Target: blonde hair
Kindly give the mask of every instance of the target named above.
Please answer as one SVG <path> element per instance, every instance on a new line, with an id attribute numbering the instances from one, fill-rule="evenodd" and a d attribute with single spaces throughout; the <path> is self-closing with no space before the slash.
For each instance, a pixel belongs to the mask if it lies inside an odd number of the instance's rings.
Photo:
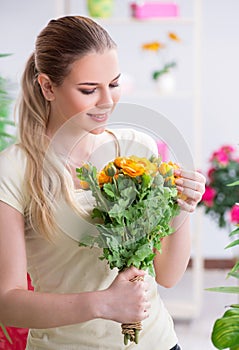
<path id="1" fill-rule="evenodd" d="M 62 167 L 50 157 L 48 152 L 49 140 L 46 135 L 46 130 L 50 113 L 50 102 L 45 99 L 43 95 L 39 84 L 37 78 L 40 73 L 46 74 L 56 86 L 61 85 L 65 78 L 69 74 L 72 62 L 91 52 L 102 52 L 106 49 L 116 48 L 116 45 L 109 35 L 102 27 L 92 20 L 88 18 L 79 16 L 67 16 L 55 20 L 51 20 L 38 36 L 36 42 L 35 51 L 30 57 L 26 65 L 22 78 L 22 91 L 19 104 L 19 132 L 20 144 L 27 156 L 27 165 L 25 177 L 29 202 L 26 213 L 31 226 L 46 238 L 52 238 L 57 227 L 54 216 L 56 201 L 62 193 L 67 202 L 74 208 L 74 203 L 72 197 L 73 181 L 68 171 L 62 172 Z"/>

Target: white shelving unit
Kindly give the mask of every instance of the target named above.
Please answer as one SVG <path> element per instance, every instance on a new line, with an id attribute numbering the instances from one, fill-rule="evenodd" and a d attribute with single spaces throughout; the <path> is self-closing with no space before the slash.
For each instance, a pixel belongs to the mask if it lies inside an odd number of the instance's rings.
<path id="1" fill-rule="evenodd" d="M 201 169 L 201 161 L 202 147 L 201 143 L 202 137 L 202 129 L 201 122 L 202 118 L 201 95 L 201 24 L 202 0 L 191 0 L 193 4 L 193 15 L 190 17 L 162 18 L 141 20 L 125 17 L 121 17 L 105 19 L 97 19 L 98 22 L 108 27 L 116 25 L 122 25 L 122 31 L 126 30 L 130 25 L 135 24 L 141 25 L 141 23 L 148 24 L 156 23 L 158 26 L 165 25 L 187 26 L 193 35 L 193 71 L 192 73 L 194 77 L 193 82 L 193 91 L 180 92 L 172 95 L 159 97 L 156 92 L 137 90 L 129 97 L 135 100 L 148 99 L 149 101 L 160 98 L 167 99 L 186 99 L 191 99 L 193 102 L 193 122 L 194 158 L 195 167 Z M 199 208 L 193 216 L 192 251 L 192 266 L 190 270 L 190 274 L 192 289 L 191 298 L 184 301 L 176 297 L 172 300 L 167 300 L 167 293 L 165 293 L 164 301 L 168 308 L 172 316 L 176 319 L 190 320 L 199 316 L 201 310 L 203 287 L 203 260 L 201 248 L 201 231 L 202 211 Z M 56 16 L 66 15 L 71 13 L 71 0 L 55 0 L 56 8 Z"/>

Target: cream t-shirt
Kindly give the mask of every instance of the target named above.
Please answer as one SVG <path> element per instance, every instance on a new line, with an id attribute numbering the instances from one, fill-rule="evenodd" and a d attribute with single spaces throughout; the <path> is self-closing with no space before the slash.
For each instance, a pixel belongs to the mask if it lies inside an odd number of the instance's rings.
<path id="1" fill-rule="evenodd" d="M 105 261 L 98 260 L 102 249 L 83 247 L 79 247 L 79 242 L 84 235 L 97 233 L 96 229 L 89 219 L 92 206 L 92 199 L 89 191 L 75 190 L 75 200 L 79 202 L 83 210 L 83 215 L 79 216 L 67 205 L 63 197 L 59 203 L 57 214 L 57 221 L 61 232 L 57 234 L 52 244 L 30 228 L 26 231 L 25 236 L 28 266 L 28 271 L 31 277 L 36 292 L 61 293 L 77 293 L 87 291 L 103 290 L 109 286 L 117 274 L 117 269 L 111 270 Z M 147 276 L 150 287 L 150 296 L 151 306 L 149 319 L 142 321 L 143 328 L 140 334 L 140 340 L 138 346 L 133 343 L 124 346 L 121 331 L 121 325 L 116 322 L 101 319 L 97 319 L 79 324 L 48 329 L 30 329 L 27 344 L 27 350 L 129 350 L 170 350 L 177 342 L 172 319 L 160 298 L 154 278 Z M 15 208 L 24 215 L 27 202 L 27 195 L 24 184 L 25 182 L 26 156 L 23 150 L 17 145 L 12 145 L 0 154 L 0 200 Z M 143 133 L 129 129 L 112 130 L 117 138 L 122 156 L 133 155 L 149 157 L 152 153 L 157 154 L 156 145 L 152 138 Z M 104 145 L 105 149 L 100 151 L 99 155 L 95 152 L 90 161 L 99 168 L 115 157 L 115 148 L 113 142 Z"/>

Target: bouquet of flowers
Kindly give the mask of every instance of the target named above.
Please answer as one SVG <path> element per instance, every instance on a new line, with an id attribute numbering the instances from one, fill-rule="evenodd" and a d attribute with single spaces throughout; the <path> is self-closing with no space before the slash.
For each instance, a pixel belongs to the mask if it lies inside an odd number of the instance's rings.
<path id="1" fill-rule="evenodd" d="M 207 175 L 206 189 L 201 202 L 199 203 L 205 207 L 205 213 L 211 215 L 212 217 L 217 223 L 219 227 L 225 227 L 228 223 L 239 224 L 239 207 L 237 204 L 239 197 L 239 186 L 231 187 L 231 186 L 239 177 L 239 160 L 235 148 L 229 145 L 224 145 L 214 152 L 210 158 L 210 166 Z"/>
<path id="2" fill-rule="evenodd" d="M 81 242 L 80 245 L 89 246 L 96 245 L 103 249 L 102 260 L 106 259 L 111 269 L 116 267 L 120 271 L 131 266 L 135 266 L 139 269 L 148 269 L 150 275 L 154 275 L 153 260 L 155 256 L 154 249 L 161 251 L 161 239 L 173 232 L 170 222 L 179 212 L 179 207 L 176 200 L 178 195 L 175 183 L 174 170 L 179 167 L 173 163 L 162 162 L 160 158 L 153 157 L 149 159 L 132 156 L 130 157 L 119 157 L 109 163 L 99 172 L 90 164 L 86 164 L 82 167 L 76 169 L 78 178 L 82 181 L 82 186 L 91 190 L 95 201 L 95 205 L 92 212 L 92 217 L 98 219 L 97 228 L 100 234 L 95 237 L 87 237 L 87 241 Z M 141 323 L 132 324 L 122 324 L 125 345 L 129 340 L 138 343 L 138 339 Z"/>

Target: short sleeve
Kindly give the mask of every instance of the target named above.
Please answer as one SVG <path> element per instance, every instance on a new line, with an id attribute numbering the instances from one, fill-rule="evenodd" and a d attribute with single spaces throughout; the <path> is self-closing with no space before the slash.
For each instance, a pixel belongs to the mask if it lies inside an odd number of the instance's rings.
<path id="1" fill-rule="evenodd" d="M 0 201 L 3 201 L 17 210 L 24 215 L 26 204 L 26 197 L 24 193 L 24 177 L 26 165 L 26 158 L 22 149 L 17 145 L 13 145 L 8 148 L 0 153 Z"/>

